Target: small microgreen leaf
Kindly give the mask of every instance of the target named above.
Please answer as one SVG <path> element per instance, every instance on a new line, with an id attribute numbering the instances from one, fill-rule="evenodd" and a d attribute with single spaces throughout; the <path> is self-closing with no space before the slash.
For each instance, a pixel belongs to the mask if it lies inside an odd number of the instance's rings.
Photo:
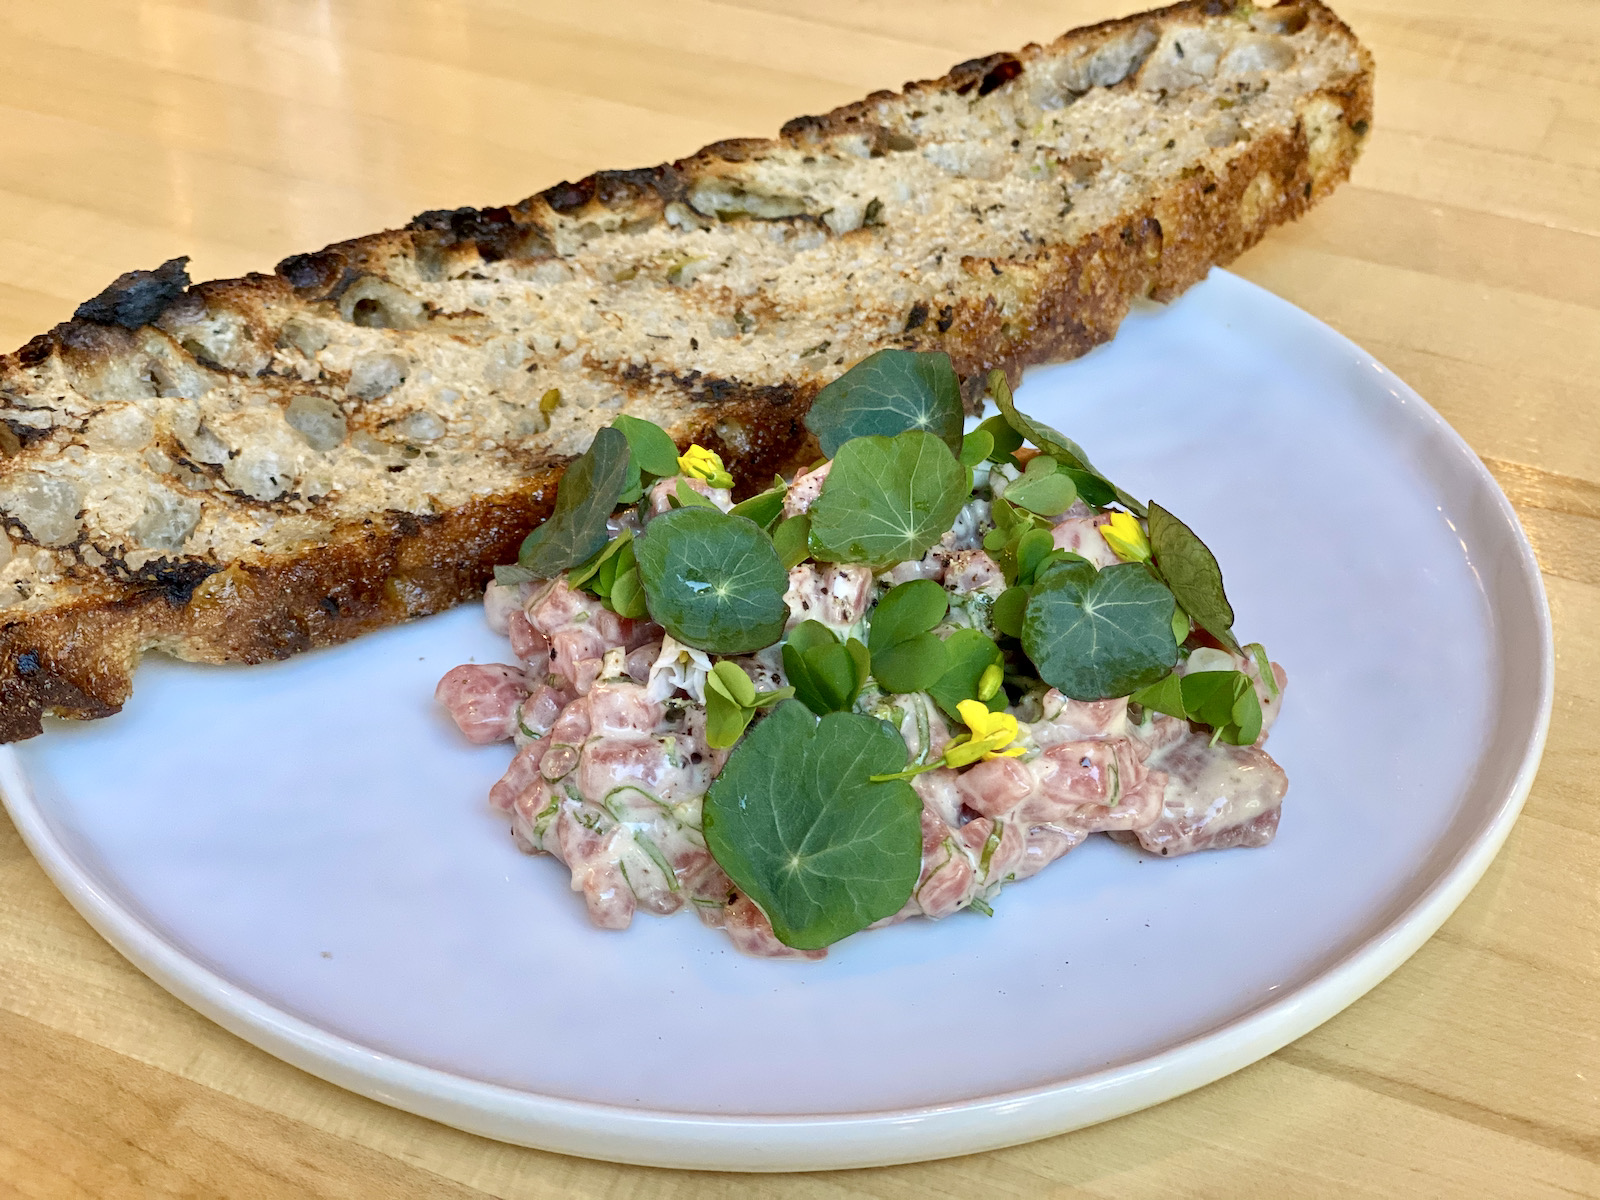
<path id="1" fill-rule="evenodd" d="M 970 495 L 968 474 L 944 443 L 932 434 L 910 429 L 893 437 L 870 436 L 854 438 L 840 447 L 820 495 L 811 508 L 810 546 L 817 559 L 882 567 L 919 558 L 949 530 Z"/>
<path id="2" fill-rule="evenodd" d="M 641 471 L 660 478 L 678 474 L 678 455 L 677 448 L 671 437 L 659 426 L 652 422 L 624 414 L 616 417 L 612 423 L 627 439 L 631 455 Z"/>
<path id="3" fill-rule="evenodd" d="M 806 620 L 792 629 L 781 651 L 785 672 L 798 698 L 817 715 L 849 710 L 867 680 L 870 667 L 870 657 L 866 647 L 853 637 L 842 645 L 836 635 L 820 622 Z"/>
<path id="4" fill-rule="evenodd" d="M 1097 474 L 1066 466 L 1060 468 L 1062 474 L 1073 480 L 1079 496 L 1087 505 L 1099 509 L 1103 509 L 1117 501 L 1118 493 L 1116 488 Z"/>
<path id="5" fill-rule="evenodd" d="M 772 534 L 773 543 L 786 570 L 792 569 L 810 556 L 809 538 L 810 519 L 808 514 L 802 513 L 780 522 Z"/>
<path id="6" fill-rule="evenodd" d="M 978 425 L 977 430 L 989 433 L 994 442 L 988 457 L 994 463 L 1016 465 L 1015 453 L 1023 444 L 1024 438 L 1008 422 L 1002 414 L 988 418 Z"/>
<path id="7" fill-rule="evenodd" d="M 1219 739 L 1237 745 L 1252 745 L 1260 734 L 1262 716 L 1253 681 L 1241 671 L 1201 671 L 1182 676 L 1181 687 L 1185 711 L 1190 719 L 1211 726 Z"/>
<path id="8" fill-rule="evenodd" d="M 673 498 L 677 507 L 702 507 L 721 511 L 713 501 L 703 494 L 691 487 L 684 478 L 680 477 L 675 481 Z"/>
<path id="9" fill-rule="evenodd" d="M 903 780 L 873 782 L 870 776 L 902 769 L 908 756 L 903 738 L 887 723 L 854 713 L 837 713 L 818 719 L 799 703 L 782 703 L 735 748 L 704 800 L 703 824 L 707 848 L 731 881 L 764 912 L 780 942 L 799 949 L 822 948 L 899 911 L 911 895 L 922 867 L 921 800 Z"/>
<path id="10" fill-rule="evenodd" d="M 773 644 L 782 636 L 787 610 L 783 597 L 787 589 L 787 574 L 766 534 L 749 519 L 724 514 L 714 508 L 694 506 L 673 510 L 653 518 L 634 548 L 650 615 L 680 642 L 717 654 L 745 653 Z"/>
<path id="11" fill-rule="evenodd" d="M 871 611 L 868 639 L 869 649 L 874 656 L 916 636 L 931 631 L 946 617 L 949 605 L 948 592 L 934 580 L 920 579 L 900 584 L 890 589 Z"/>
<path id="12" fill-rule="evenodd" d="M 1098 479 L 1112 490 L 1114 498 L 1139 516 L 1145 516 L 1145 508 L 1138 500 L 1111 484 L 1090 462 L 1080 446 L 1048 425 L 1028 417 L 1016 408 L 1009 385 L 1003 371 L 991 370 L 988 377 L 989 392 L 1009 424 L 1020 434 L 1037 447 L 1057 460 L 1062 466 L 1088 474 Z"/>
<path id="13" fill-rule="evenodd" d="M 603 564 L 613 559 L 623 548 L 631 542 L 631 532 L 625 531 L 617 537 L 613 539 L 598 553 L 582 564 L 569 570 L 567 584 L 573 588 L 582 588 L 593 580 Z M 605 594 L 598 589 L 595 594 Z"/>
<path id="14" fill-rule="evenodd" d="M 988 459 L 994 448 L 994 440 L 992 434 L 987 430 L 980 428 L 964 436 L 958 459 L 964 466 L 974 467 Z"/>
<path id="15" fill-rule="evenodd" d="M 1280 692 L 1269 658 L 1263 644 L 1256 642 L 1245 645 L 1244 649 L 1251 653 L 1256 663 L 1263 682 L 1268 687 L 1270 696 L 1276 698 Z"/>
<path id="16" fill-rule="evenodd" d="M 552 578 L 561 571 L 583 563 L 605 546 L 608 536 L 607 523 L 623 489 L 629 456 L 627 438 L 620 432 L 609 427 L 599 430 L 589 448 L 569 465 L 560 482 L 554 507 L 550 517 L 529 534 L 520 548 L 518 563 L 537 578 Z"/>
<path id="17" fill-rule="evenodd" d="M 991 608 L 990 615 L 991 622 L 997 631 L 1012 637 L 1022 637 L 1025 613 L 1031 594 L 1031 587 L 1018 585 L 1009 588 L 997 598 Z"/>
<path id="18" fill-rule="evenodd" d="M 870 435 L 891 436 L 907 430 L 924 430 L 940 438 L 954 454 L 961 449 L 963 417 L 959 380 L 946 353 L 883 349 L 868 356 L 819 392 L 805 418 L 806 427 L 817 437 L 823 453 L 831 459 L 848 439 Z"/>
<path id="19" fill-rule="evenodd" d="M 1174 611 L 1172 629 L 1175 640 L 1180 647 L 1185 643 L 1191 631 L 1191 620 L 1180 605 L 1176 605 Z"/>
<path id="20" fill-rule="evenodd" d="M 927 632 L 914 635 L 879 652 L 871 651 L 871 672 L 885 693 L 910 693 L 928 690 L 938 682 L 948 669 L 949 662 L 944 643 L 933 633 Z"/>
<path id="21" fill-rule="evenodd" d="M 1033 583 L 1054 547 L 1052 534 L 1046 530 L 1030 529 L 1017 541 L 1014 552 L 1016 564 L 1016 582 L 1025 585 Z"/>
<path id="22" fill-rule="evenodd" d="M 1026 609 L 1021 636 L 1024 648 L 1043 680 L 1073 699 L 1088 701 L 1124 696 L 1170 672 L 1178 656 L 1171 629 L 1173 596 L 1142 564 L 1120 564 L 1097 571 L 1089 563 L 1068 563 L 1052 567 L 1035 585 Z"/>
<path id="23" fill-rule="evenodd" d="M 707 741 L 712 748 L 725 749 L 735 744 L 748 726 L 756 710 L 774 705 L 794 695 L 793 688 L 787 687 L 767 692 L 757 692 L 747 673 L 736 664 L 727 660 L 719 660 L 706 677 Z"/>
<path id="24" fill-rule="evenodd" d="M 782 512 L 786 489 L 780 478 L 776 486 L 753 496 L 733 506 L 731 513 L 751 520 L 764 529 L 769 529 Z"/>
<path id="25" fill-rule="evenodd" d="M 755 688 L 747 673 L 735 663 L 724 659 L 715 664 L 711 673 L 716 676 L 718 685 L 730 699 L 745 707 L 753 707 L 756 695 Z"/>
<path id="26" fill-rule="evenodd" d="M 1153 710 L 1213 727 L 1215 739 L 1238 745 L 1253 745 L 1260 735 L 1263 718 L 1254 683 L 1244 672 L 1234 671 L 1198 671 L 1181 676 L 1174 673 L 1132 694 L 1129 699 Z"/>
<path id="27" fill-rule="evenodd" d="M 1005 705 L 1005 698 L 996 681 L 995 691 L 988 698 L 982 697 L 980 685 L 988 670 L 998 671 L 1004 662 L 1001 651 L 994 641 L 977 630 L 965 628 L 953 631 L 944 643 L 947 663 L 944 673 L 926 691 L 952 721 L 961 720 L 957 705 L 963 700 L 982 699 L 993 708 Z"/>
<path id="28" fill-rule="evenodd" d="M 1134 691 L 1129 698 L 1131 702 L 1137 703 L 1149 709 L 1182 719 L 1187 719 L 1187 711 L 1184 705 L 1181 684 L 1181 677 L 1175 674 L 1169 674 L 1156 682 Z"/>
<path id="29" fill-rule="evenodd" d="M 618 574 L 613 584 L 607 600 L 610 607 L 620 616 L 631 619 L 639 619 L 648 615 L 647 603 L 637 566 Z"/>
<path id="30" fill-rule="evenodd" d="M 1153 501 L 1149 510 L 1149 538 L 1155 564 L 1180 605 L 1193 621 L 1233 652 L 1242 652 L 1231 630 L 1235 615 L 1224 591 L 1221 570 L 1214 555 L 1188 526 Z"/>

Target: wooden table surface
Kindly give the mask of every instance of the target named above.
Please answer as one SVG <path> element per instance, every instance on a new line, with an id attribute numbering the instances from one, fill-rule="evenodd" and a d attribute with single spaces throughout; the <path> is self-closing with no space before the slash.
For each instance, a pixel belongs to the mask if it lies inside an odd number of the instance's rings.
<path id="1" fill-rule="evenodd" d="M 360 1099 L 272 1059 L 188 1010 L 120 958 L 69 908 L 0 816 L 0 1193 L 27 1196 L 671 1197 L 1214 1196 L 1600 1196 L 1600 277 L 1600 5 L 1593 0 L 1353 0 L 1338 7 L 1378 59 L 1376 128 L 1353 181 L 1298 226 L 1275 233 L 1234 267 L 1351 336 L 1407 379 L 1463 433 L 1510 494 L 1540 555 L 1557 630 L 1557 701 L 1542 772 L 1505 850 L 1461 909 L 1405 967 L 1339 1017 L 1256 1066 L 1154 1110 L 1030 1146 L 939 1163 L 833 1174 L 748 1178 L 612 1166 L 494 1144 Z M 186 0 L 3 0 L 0 24 L 0 345 L 17 346 L 125 270 L 189 253 L 197 279 L 268 268 L 285 254 L 401 222 L 422 209 L 505 202 L 596 168 L 657 163 L 727 135 L 771 133 L 783 120 L 1135 7 L 1127 0 Z"/>

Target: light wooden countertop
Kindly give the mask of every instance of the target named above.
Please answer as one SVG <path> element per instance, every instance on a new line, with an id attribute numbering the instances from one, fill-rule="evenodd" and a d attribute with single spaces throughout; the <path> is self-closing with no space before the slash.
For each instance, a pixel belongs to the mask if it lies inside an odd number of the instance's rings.
<path id="1" fill-rule="evenodd" d="M 1327 321 L 1396 369 L 1460 430 L 1503 483 L 1539 551 L 1556 624 L 1556 711 L 1541 775 L 1504 851 L 1460 910 L 1405 967 L 1339 1017 L 1254 1067 L 1154 1110 L 1034 1145 L 942 1163 L 825 1175 L 746 1178 L 610 1166 L 494 1144 L 357 1098 L 270 1058 L 190 1011 L 126 963 L 73 912 L 0 817 L 0 1195 L 745 1197 L 1132 1196 L 1600 1196 L 1600 7 L 1591 0 L 1347 0 L 1336 5 L 1378 59 L 1376 131 L 1351 183 L 1299 225 L 1273 234 L 1233 268 Z M 657 163 L 727 135 L 771 133 L 783 120 L 1136 7 L 1127 0 L 565 0 L 11 0 L 0 5 L 0 346 L 18 346 L 125 270 L 189 253 L 196 279 L 267 269 L 286 254 L 402 222 L 423 209 L 506 202 L 599 167 Z"/>

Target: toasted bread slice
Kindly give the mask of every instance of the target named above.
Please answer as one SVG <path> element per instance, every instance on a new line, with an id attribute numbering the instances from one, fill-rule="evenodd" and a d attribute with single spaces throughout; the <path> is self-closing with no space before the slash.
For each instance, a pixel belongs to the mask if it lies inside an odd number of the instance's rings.
<path id="1" fill-rule="evenodd" d="M 881 346 L 945 350 L 974 390 L 988 369 L 1072 357 L 1111 337 L 1135 297 L 1170 298 L 1327 194 L 1348 172 L 1371 119 L 1372 62 L 1347 28 L 1316 0 L 1273 7 L 1192 2 L 1068 33 L 1051 44 L 964 62 L 944 77 L 786 124 L 778 139 L 722 141 L 676 163 L 560 184 L 511 207 L 424 213 L 407 226 L 286 259 L 273 274 L 190 286 L 181 260 L 127 276 L 0 364 L 0 738 L 36 735 L 44 713 L 91 719 L 118 710 L 145 649 L 208 662 L 260 663 L 473 598 L 549 505 L 563 464 L 620 411 L 719 449 L 744 480 L 763 480 L 801 449 L 809 397 L 846 367 Z"/>

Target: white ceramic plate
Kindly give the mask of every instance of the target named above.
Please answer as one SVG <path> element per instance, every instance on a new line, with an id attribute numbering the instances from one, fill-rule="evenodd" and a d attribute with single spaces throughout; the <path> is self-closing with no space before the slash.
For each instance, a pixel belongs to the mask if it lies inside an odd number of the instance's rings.
<path id="1" fill-rule="evenodd" d="M 483 799 L 511 751 L 466 746 L 430 700 L 435 679 L 456 662 L 506 657 L 475 606 L 274 666 L 235 669 L 147 662 L 124 714 L 80 727 L 64 723 L 0 756 L 0 790 L 27 843 L 78 910 L 135 965 L 224 1027 L 307 1071 L 384 1102 L 495 1138 L 592 1157 L 687 1167 L 773 1170 L 871 1165 L 967 1153 L 1066 1131 L 1171 1098 L 1260 1058 L 1346 1007 L 1408 957 L 1461 901 L 1501 845 L 1533 779 L 1550 711 L 1553 665 L 1548 613 L 1534 558 L 1506 501 L 1465 443 L 1405 385 L 1351 343 L 1272 295 L 1221 272 L 1168 308 L 1130 316 L 1114 343 L 1075 363 L 1032 371 L 1018 397 L 1027 409 L 1078 438 L 1112 477 L 1183 515 L 1220 555 L 1244 637 L 1262 640 L 1290 672 L 1287 703 L 1270 745 L 1292 782 L 1274 845 L 1160 861 L 1098 838 L 999 899 L 993 920 L 967 914 L 855 936 L 818 965 L 749 960 L 691 916 L 639 918 L 626 934 L 594 931 L 555 861 L 521 856 Z"/>

